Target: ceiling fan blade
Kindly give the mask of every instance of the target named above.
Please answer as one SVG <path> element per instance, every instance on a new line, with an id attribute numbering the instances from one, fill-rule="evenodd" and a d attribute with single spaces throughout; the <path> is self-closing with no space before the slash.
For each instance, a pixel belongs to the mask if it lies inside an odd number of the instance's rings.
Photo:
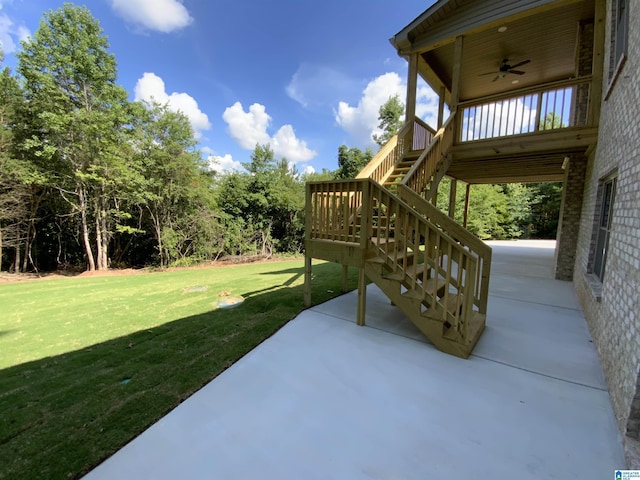
<path id="1" fill-rule="evenodd" d="M 481 76 L 492 75 L 498 73 L 499 73 L 501 72 L 491 71 L 493 72 L 488 72 L 480 74 L 477 76 Z"/>
<path id="2" fill-rule="evenodd" d="M 527 72 L 515 70 L 509 70 L 508 73 L 519 75 L 523 75 Z"/>
<path id="3" fill-rule="evenodd" d="M 492 81 L 492 82 L 496 82 L 501 76 L 502 75 L 497 75 Z"/>
<path id="4" fill-rule="evenodd" d="M 525 60 L 523 61 L 518 63 L 511 66 L 510 68 L 513 69 L 522 66 L 531 62 L 531 60 Z"/>

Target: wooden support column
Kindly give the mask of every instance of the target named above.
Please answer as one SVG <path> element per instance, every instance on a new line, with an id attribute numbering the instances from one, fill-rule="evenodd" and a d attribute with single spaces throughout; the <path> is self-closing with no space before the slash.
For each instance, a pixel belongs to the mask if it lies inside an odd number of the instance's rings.
<path id="1" fill-rule="evenodd" d="M 468 218 L 469 207 L 470 191 L 471 184 L 467 184 L 466 186 L 465 199 L 464 212 L 463 221 L 463 225 L 465 229 L 467 228 Z"/>
<path id="2" fill-rule="evenodd" d="M 448 213 L 449 217 L 453 219 L 455 215 L 456 200 L 456 196 L 457 180 L 451 177 L 450 187 L 449 198 L 449 202 Z"/>
<path id="3" fill-rule="evenodd" d="M 343 265 L 342 268 L 342 278 L 341 291 L 342 293 L 346 293 L 348 289 L 348 265 Z"/>
<path id="4" fill-rule="evenodd" d="M 409 58 L 408 65 L 407 90 L 405 109 L 405 123 L 413 123 L 415 119 L 415 115 L 417 91 L 418 61 L 418 53 L 412 53 Z"/>
<path id="5" fill-rule="evenodd" d="M 459 102 L 460 90 L 461 71 L 463 48 L 463 36 L 457 36 L 455 42 L 454 55 L 454 59 L 452 75 L 451 107 L 451 111 L 456 111 Z"/>
<path id="6" fill-rule="evenodd" d="M 309 255 L 305 255 L 304 283 L 304 306 L 308 308 L 312 305 L 311 300 L 311 287 L 312 265 L 312 259 Z"/>
<path id="7" fill-rule="evenodd" d="M 359 268 L 358 285 L 357 317 L 357 325 L 361 326 L 365 326 L 366 304 L 366 290 L 367 286 L 364 266 Z"/>
<path id="8" fill-rule="evenodd" d="M 445 100 L 446 90 L 444 86 L 442 86 L 439 90 L 439 102 L 438 111 L 437 128 L 440 129 L 444 123 L 444 112 Z"/>

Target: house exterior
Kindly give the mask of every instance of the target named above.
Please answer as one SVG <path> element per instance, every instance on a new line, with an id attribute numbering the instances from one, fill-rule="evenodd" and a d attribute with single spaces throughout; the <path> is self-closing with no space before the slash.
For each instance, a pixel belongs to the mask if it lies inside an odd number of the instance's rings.
<path id="1" fill-rule="evenodd" d="M 563 194 L 556 250 L 555 278 L 573 282 L 600 357 L 620 430 L 631 450 L 640 435 L 640 422 L 640 91 L 636 81 L 640 72 L 640 0 L 439 0 L 390 39 L 392 44 L 408 64 L 405 126 L 353 181 L 319 182 L 307 185 L 306 302 L 311 303 L 311 258 L 320 258 L 360 268 L 359 323 L 364 323 L 366 280 L 374 281 L 405 314 L 442 350 L 466 358 L 484 330 L 492 250 L 451 219 L 456 188 L 466 188 L 467 199 L 473 184 L 491 183 L 563 181 Z M 441 97 L 438 124 L 429 126 L 416 117 L 416 92 L 422 79 Z M 442 177 L 451 177 L 450 212 L 441 212 L 432 205 Z M 452 114 L 445 120 L 445 105 Z"/>

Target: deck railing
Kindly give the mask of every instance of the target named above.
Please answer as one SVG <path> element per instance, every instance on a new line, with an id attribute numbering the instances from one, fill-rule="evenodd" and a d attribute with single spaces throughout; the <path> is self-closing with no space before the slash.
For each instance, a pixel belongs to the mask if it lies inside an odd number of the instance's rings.
<path id="1" fill-rule="evenodd" d="M 373 181 L 370 187 L 370 203 L 378 207 L 378 220 L 379 226 L 371 242 L 376 253 L 384 255 L 391 275 L 413 293 L 416 298 L 427 299 L 429 306 L 426 313 L 433 318 L 437 317 L 455 331 L 462 343 L 468 342 L 470 334 L 470 320 L 474 310 L 474 294 L 477 275 L 477 257 L 441 229 L 396 196 Z M 444 287 L 441 293 L 435 293 L 429 280 L 444 280 Z M 407 261 L 407 252 L 411 252 L 412 260 Z"/>
<path id="2" fill-rule="evenodd" d="M 438 166 L 448 155 L 453 144 L 455 125 L 455 112 L 453 112 L 447 121 L 432 138 L 429 145 L 415 162 L 405 177 L 402 179 L 401 184 L 405 185 L 420 195 L 427 188 L 436 174 Z"/>
<path id="3" fill-rule="evenodd" d="M 437 208 L 432 205 L 406 186 L 402 185 L 398 189 L 398 194 L 400 198 L 428 220 L 432 224 L 437 226 L 450 238 L 471 254 L 477 261 L 476 279 L 474 283 L 474 302 L 480 313 L 486 314 L 488 301 L 492 251 L 491 247 L 457 223 Z"/>
<path id="4" fill-rule="evenodd" d="M 586 126 L 590 123 L 588 117 L 590 96 L 591 76 L 554 83 L 539 87 L 520 90 L 518 94 L 497 95 L 467 102 L 459 103 L 461 107 L 459 141 L 464 142 L 532 133 L 542 131 L 573 127 Z"/>
<path id="5" fill-rule="evenodd" d="M 410 150 L 414 151 L 423 150 L 428 147 L 436 133 L 431 127 L 418 117 L 415 117 L 413 125 L 413 130 L 407 133 L 407 138 L 406 145 L 412 145 Z"/>
<path id="6" fill-rule="evenodd" d="M 306 238 L 310 240 L 328 240 L 359 244 L 361 237 L 361 225 L 359 214 L 363 205 L 364 189 L 368 184 L 363 180 L 335 180 L 337 181 L 306 182 Z"/>
<path id="7" fill-rule="evenodd" d="M 362 170 L 355 178 L 360 179 L 369 178 L 381 184 L 391 175 L 397 164 L 401 162 L 404 155 L 410 151 L 423 150 L 429 145 L 435 133 L 432 128 L 420 119 L 416 118 L 414 122 L 405 124 L 398 134 L 391 138 Z"/>
<path id="8" fill-rule="evenodd" d="M 371 179 L 316 182 L 307 182 L 307 240 L 329 240 L 343 242 L 362 249 L 363 258 L 373 255 L 383 256 L 389 270 L 406 288 L 413 289 L 419 298 L 431 298 L 429 315 L 441 315 L 442 321 L 449 323 L 463 340 L 469 337 L 469 320 L 475 305 L 480 313 L 486 312 L 486 299 L 483 295 L 483 288 L 488 288 L 488 277 L 484 279 L 485 265 L 487 255 L 479 256 L 473 241 L 462 242 L 422 213 Z M 428 292 L 426 278 L 443 279 L 446 287 L 442 295 L 434 296 L 433 292 Z M 465 235 L 447 225 L 448 230 L 461 237 Z M 405 261 L 408 251 L 414 257 L 412 262 Z M 487 263 L 490 264 L 490 249 Z"/>

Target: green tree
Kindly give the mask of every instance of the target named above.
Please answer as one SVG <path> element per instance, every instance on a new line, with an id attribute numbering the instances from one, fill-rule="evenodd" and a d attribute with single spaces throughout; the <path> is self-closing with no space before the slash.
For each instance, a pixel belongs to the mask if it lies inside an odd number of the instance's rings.
<path id="1" fill-rule="evenodd" d="M 525 222 L 529 237 L 538 238 L 556 238 L 562 195 L 562 183 L 543 182 L 526 185 L 529 191 L 530 203 L 529 201 L 530 213 Z"/>
<path id="2" fill-rule="evenodd" d="M 136 156 L 142 165 L 146 181 L 141 189 L 142 195 L 139 199 L 150 218 L 161 267 L 167 265 L 170 261 L 185 257 L 189 249 L 179 248 L 182 243 L 177 239 L 192 239 L 192 234 L 181 235 L 180 231 L 193 223 L 193 215 L 202 210 L 209 210 L 206 204 L 208 180 L 199 177 L 204 175 L 200 154 L 196 148 L 196 142 L 190 122 L 184 114 L 169 110 L 166 105 L 136 103 L 132 135 L 134 139 L 132 155 Z"/>
<path id="3" fill-rule="evenodd" d="M 381 147 L 385 145 L 392 137 L 398 133 L 402 124 L 402 118 L 404 115 L 405 107 L 397 94 L 388 99 L 380 108 L 378 119 L 380 122 L 377 127 L 382 130 L 382 134 L 378 135 L 374 134 L 372 137 L 375 142 Z"/>
<path id="4" fill-rule="evenodd" d="M 293 165 L 283 158 L 276 161 L 271 146 L 258 144 L 252 152 L 250 162 L 243 164 L 247 172 L 235 172 L 223 175 L 218 184 L 217 193 L 217 203 L 225 216 L 224 220 L 227 227 L 225 238 L 225 248 L 228 253 L 241 255 L 256 253 L 268 257 L 274 252 L 288 252 L 301 250 L 303 240 L 304 184 Z"/>
<path id="5" fill-rule="evenodd" d="M 114 56 L 108 52 L 108 44 L 100 26 L 86 7 L 79 7 L 66 3 L 59 10 L 47 12 L 32 38 L 23 43 L 23 50 L 18 53 L 18 70 L 24 79 L 25 92 L 30 111 L 33 135 L 24 141 L 23 147 L 29 154 L 40 158 L 50 176 L 51 186 L 56 189 L 80 218 L 81 240 L 85 250 L 89 270 L 108 268 L 108 243 L 117 224 L 119 210 L 114 196 L 131 190 L 133 172 L 129 169 L 121 148 L 123 129 L 128 120 L 126 109 L 127 92 L 116 84 L 116 64 Z M 96 259 L 91 244 L 92 235 L 96 246 Z"/>
<path id="6" fill-rule="evenodd" d="M 335 179 L 351 179 L 356 177 L 356 176 L 369 162 L 373 158 L 374 154 L 372 150 L 368 148 L 364 151 L 361 150 L 355 147 L 349 148 L 342 144 L 338 149 L 338 168 L 335 173 Z"/>
<path id="7" fill-rule="evenodd" d="M 539 130 L 548 130 L 562 128 L 567 126 L 562 122 L 562 116 L 557 114 L 554 112 L 548 112 L 545 118 L 540 120 Z"/>
<path id="8" fill-rule="evenodd" d="M 20 228 L 21 220 L 26 217 L 28 192 L 27 188 L 21 180 L 23 174 L 21 166 L 14 156 L 14 138 L 13 131 L 17 115 L 16 111 L 20 96 L 18 82 L 11 74 L 9 68 L 5 68 L 0 71 L 0 271 L 2 267 L 3 246 L 15 247 L 16 253 L 16 261 L 19 269 L 20 262 L 19 251 Z M 2 62 L 2 54 L 0 50 L 0 66 Z"/>

